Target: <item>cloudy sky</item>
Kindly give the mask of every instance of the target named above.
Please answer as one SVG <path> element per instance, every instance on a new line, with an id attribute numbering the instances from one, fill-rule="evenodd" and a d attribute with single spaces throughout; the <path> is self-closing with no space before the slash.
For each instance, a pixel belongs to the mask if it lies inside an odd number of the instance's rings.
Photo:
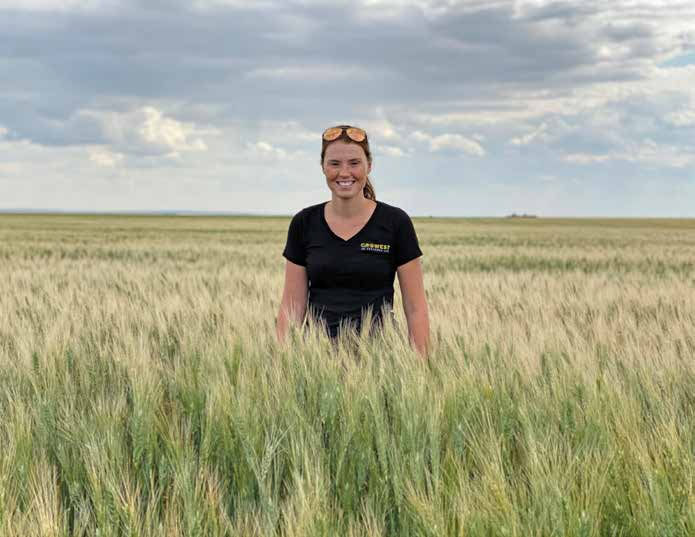
<path id="1" fill-rule="evenodd" d="M 379 198 L 414 215 L 503 215 L 519 211 L 548 216 L 695 216 L 695 3 L 690 0 L 583 0 L 579 1 L 379 0 L 0 0 L 0 208 L 53 208 L 69 210 L 199 210 L 286 214 L 330 198 L 319 164 L 320 131 L 339 122 L 365 127 L 375 154 L 371 178 Z"/>

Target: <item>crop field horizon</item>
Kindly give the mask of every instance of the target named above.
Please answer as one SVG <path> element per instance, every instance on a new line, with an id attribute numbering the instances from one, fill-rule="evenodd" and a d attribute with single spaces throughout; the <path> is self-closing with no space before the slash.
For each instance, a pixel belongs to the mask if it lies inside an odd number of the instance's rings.
<path id="1" fill-rule="evenodd" d="M 0 227 L 0 535 L 5 536 L 441 536 L 695 536 L 695 219 L 413 218 L 421 249 L 432 336 L 432 358 L 424 363 L 410 347 L 397 279 L 393 318 L 376 337 L 349 333 L 335 346 L 313 326 L 293 327 L 287 344 L 276 343 L 274 327 L 284 279 L 284 247 L 289 217 L 1 214 Z"/>

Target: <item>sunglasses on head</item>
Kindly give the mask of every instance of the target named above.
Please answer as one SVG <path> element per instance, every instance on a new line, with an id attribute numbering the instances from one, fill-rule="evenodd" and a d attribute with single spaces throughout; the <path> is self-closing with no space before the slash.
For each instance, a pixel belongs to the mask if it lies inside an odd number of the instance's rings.
<path id="1" fill-rule="evenodd" d="M 323 134 L 323 140 L 327 141 L 331 141 L 335 140 L 341 136 L 344 131 L 350 139 L 356 142 L 363 142 L 367 137 L 366 133 L 363 129 L 355 127 L 333 127 L 325 130 Z"/>

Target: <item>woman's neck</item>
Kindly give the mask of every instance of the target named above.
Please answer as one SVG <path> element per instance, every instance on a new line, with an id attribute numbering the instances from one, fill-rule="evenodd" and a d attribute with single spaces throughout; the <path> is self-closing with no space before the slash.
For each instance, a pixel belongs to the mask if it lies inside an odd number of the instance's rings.
<path id="1" fill-rule="evenodd" d="M 333 196 L 331 201 L 329 203 L 331 212 L 336 216 L 347 219 L 355 218 L 361 215 L 372 205 L 373 201 L 368 199 L 362 195 L 347 199 L 339 198 Z"/>

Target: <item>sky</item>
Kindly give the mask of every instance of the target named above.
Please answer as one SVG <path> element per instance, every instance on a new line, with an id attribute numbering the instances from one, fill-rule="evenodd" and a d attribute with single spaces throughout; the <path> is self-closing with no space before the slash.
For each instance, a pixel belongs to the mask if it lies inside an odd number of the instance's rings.
<path id="1" fill-rule="evenodd" d="M 514 213 L 561 216 L 695 217 L 695 2 L 675 0 L 548 1 L 504 0 L 189 0 L 0 0 L 0 210 L 21 208 L 90 211 L 207 211 L 289 215 L 331 197 L 319 164 L 322 130 L 343 123 L 365 127 L 374 156 L 371 178 L 378 200 L 403 208 L 412 216 L 502 216 Z"/>

